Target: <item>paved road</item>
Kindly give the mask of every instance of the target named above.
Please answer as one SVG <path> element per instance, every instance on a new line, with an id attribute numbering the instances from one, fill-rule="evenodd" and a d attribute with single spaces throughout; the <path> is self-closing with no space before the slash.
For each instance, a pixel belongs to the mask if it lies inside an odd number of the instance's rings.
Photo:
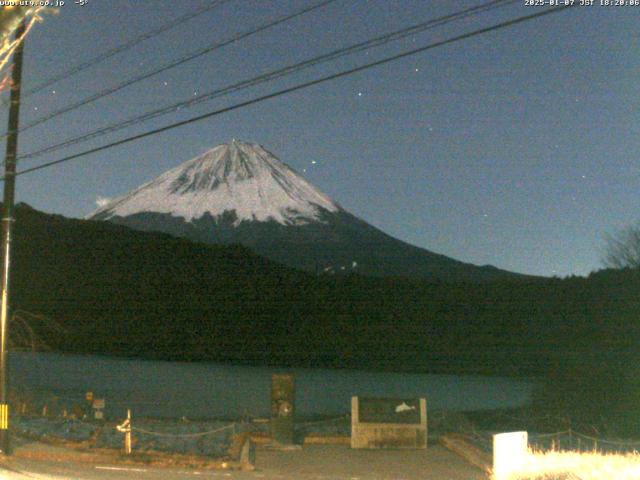
<path id="1" fill-rule="evenodd" d="M 256 462 L 258 469 L 252 472 L 218 470 L 214 471 L 183 468 L 154 468 L 143 466 L 59 462 L 14 458 L 4 463 L 5 467 L 13 470 L 0 470 L 0 479 L 22 480 L 31 479 L 128 480 L 228 479 L 233 480 L 461 480 L 486 480 L 487 476 L 441 446 L 434 446 L 425 451 L 379 450 L 352 450 L 345 446 L 314 445 L 295 451 L 273 451 L 258 449 Z M 24 472 L 24 476 L 16 472 Z"/>

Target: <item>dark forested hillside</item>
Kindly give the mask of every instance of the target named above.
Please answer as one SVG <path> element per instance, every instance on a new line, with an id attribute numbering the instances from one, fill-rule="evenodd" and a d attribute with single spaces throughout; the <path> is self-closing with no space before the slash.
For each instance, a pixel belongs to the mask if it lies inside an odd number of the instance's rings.
<path id="1" fill-rule="evenodd" d="M 604 271 L 587 278 L 539 279 L 482 283 L 455 283 L 308 274 L 265 260 L 241 246 L 220 247 L 198 244 L 161 234 L 139 232 L 107 223 L 71 219 L 44 214 L 21 205 L 17 214 L 13 271 L 14 308 L 44 315 L 63 326 L 63 333 L 45 332 L 47 343 L 58 350 L 182 360 L 216 360 L 241 363 L 370 368 L 440 372 L 472 372 L 527 375 L 544 373 L 562 363 L 568 355 L 588 356 L 607 360 L 636 349 L 640 319 L 640 274 L 629 271 Z"/>

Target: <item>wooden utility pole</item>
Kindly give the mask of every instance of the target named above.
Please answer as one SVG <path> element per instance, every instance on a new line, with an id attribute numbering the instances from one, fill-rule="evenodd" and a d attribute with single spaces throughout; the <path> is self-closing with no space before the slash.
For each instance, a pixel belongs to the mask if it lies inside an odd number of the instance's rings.
<path id="1" fill-rule="evenodd" d="M 13 56 L 12 77 L 5 162 L 2 227 L 3 225 L 3 242 L 2 246 L 3 260 L 1 291 L 0 320 L 0 454 L 10 455 L 9 416 L 8 394 L 9 382 L 8 359 L 8 344 L 10 309 L 10 303 L 9 290 L 12 230 L 14 210 L 16 164 L 20 102 L 20 91 L 21 87 L 24 39 L 16 49 Z M 25 33 L 26 25 L 23 20 L 16 32 L 15 38 L 19 38 Z"/>

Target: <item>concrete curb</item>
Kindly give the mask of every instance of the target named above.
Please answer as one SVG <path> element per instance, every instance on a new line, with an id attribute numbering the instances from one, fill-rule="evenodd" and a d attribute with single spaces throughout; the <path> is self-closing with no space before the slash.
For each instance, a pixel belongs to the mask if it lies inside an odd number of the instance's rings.
<path id="1" fill-rule="evenodd" d="M 492 459 L 491 455 L 481 450 L 472 444 L 461 434 L 450 433 L 440 436 L 440 442 L 443 446 L 462 457 L 472 465 L 490 474 L 492 469 Z"/>

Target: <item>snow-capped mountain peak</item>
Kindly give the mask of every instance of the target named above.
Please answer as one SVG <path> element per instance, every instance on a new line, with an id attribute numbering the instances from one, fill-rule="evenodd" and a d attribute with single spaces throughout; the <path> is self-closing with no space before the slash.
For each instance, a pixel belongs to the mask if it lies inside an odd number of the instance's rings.
<path id="1" fill-rule="evenodd" d="M 335 212 L 342 210 L 340 206 L 305 180 L 292 169 L 260 145 L 234 139 L 227 144 L 220 145 L 191 160 L 184 163 L 129 193 L 113 200 L 92 213 L 89 218 L 105 220 L 114 217 L 125 217 L 141 213 L 163 213 L 182 218 L 189 222 L 210 214 L 214 219 L 226 213 L 235 213 L 236 224 L 246 221 L 275 221 L 284 225 L 299 225 L 320 220 L 322 211 Z"/>

